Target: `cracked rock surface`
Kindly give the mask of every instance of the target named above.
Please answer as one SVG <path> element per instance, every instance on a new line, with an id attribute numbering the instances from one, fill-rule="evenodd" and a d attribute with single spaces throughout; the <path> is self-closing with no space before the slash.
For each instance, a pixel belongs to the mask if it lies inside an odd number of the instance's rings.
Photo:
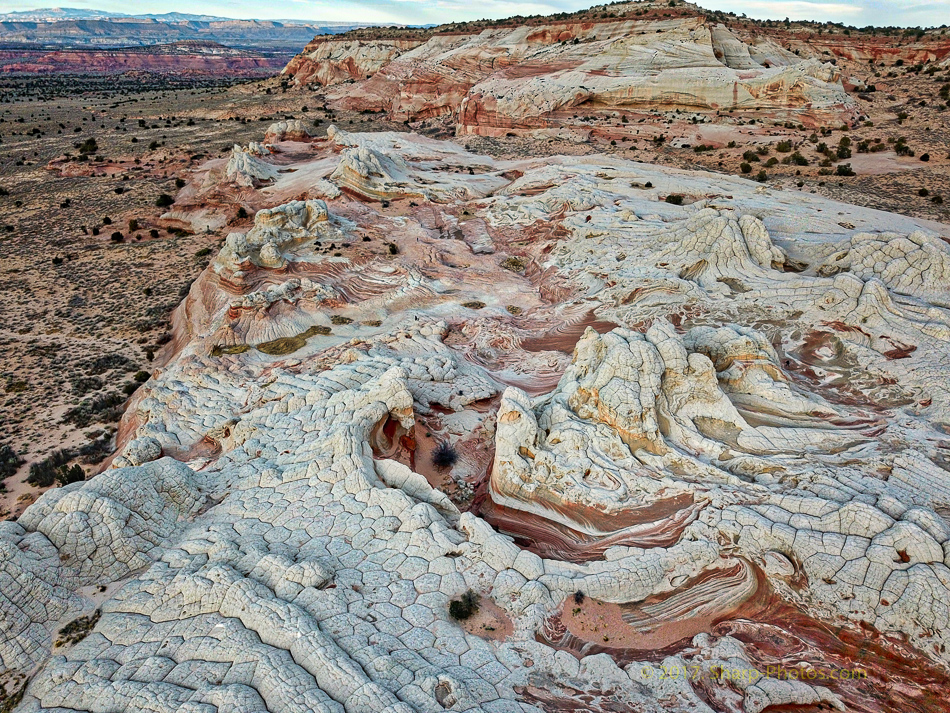
<path id="1" fill-rule="evenodd" d="M 256 213 L 253 228 L 232 234 L 178 309 L 163 365 L 130 402 L 111 467 L 87 481 L 48 491 L 15 522 L 0 523 L 0 652 L 7 695 L 26 685 L 19 711 L 333 712 L 385 713 L 593 711 L 944 710 L 950 660 L 950 373 L 945 240 L 908 218 L 767 189 L 750 182 L 596 156 L 499 161 L 417 135 L 330 133 L 314 139 L 284 121 L 267 131 L 272 147 L 237 147 L 227 167 L 195 172 L 184 216 L 210 191 L 223 206 L 229 190 Z M 752 61 L 722 34 L 714 36 L 731 68 Z M 662 197 L 675 192 L 690 199 L 673 206 Z"/>

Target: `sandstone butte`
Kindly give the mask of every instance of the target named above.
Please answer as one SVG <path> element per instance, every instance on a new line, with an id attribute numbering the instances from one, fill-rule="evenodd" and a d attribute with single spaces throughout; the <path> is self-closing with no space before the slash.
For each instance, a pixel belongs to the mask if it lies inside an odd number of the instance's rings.
<path id="1" fill-rule="evenodd" d="M 865 36 L 846 42 L 808 32 L 754 26 L 727 27 L 696 6 L 684 3 L 633 12 L 638 3 L 605 8 L 612 13 L 546 18 L 529 25 L 478 23 L 472 28 L 449 26 L 436 30 L 364 30 L 316 38 L 284 68 L 283 77 L 299 86 L 324 85 L 332 108 L 384 112 L 394 119 L 410 121 L 439 117 L 461 134 L 497 136 L 545 130 L 562 137 L 569 131 L 584 133 L 583 119 L 606 112 L 694 112 L 714 117 L 726 114 L 762 119 L 792 121 L 807 127 L 850 125 L 862 118 L 861 109 L 845 91 L 842 82 L 860 86 L 867 78 L 844 76 L 836 62 L 866 62 L 901 59 L 910 63 L 943 60 L 950 54 L 950 40 L 899 45 L 885 37 Z"/>
<path id="2" fill-rule="evenodd" d="M 760 185 L 740 178 L 666 168 L 603 155 L 497 159 L 418 134 L 329 132 L 312 138 L 300 122 L 280 122 L 256 142 L 201 165 L 176 198 L 174 220 L 198 223 L 242 206 L 256 215 L 249 231 L 231 233 L 175 313 L 175 334 L 155 375 L 131 399 L 109 467 L 92 479 L 47 491 L 16 521 L 0 522 L 3 704 L 19 711 L 375 713 L 610 711 L 945 711 L 950 668 L 950 359 L 950 255 L 947 226 Z"/>

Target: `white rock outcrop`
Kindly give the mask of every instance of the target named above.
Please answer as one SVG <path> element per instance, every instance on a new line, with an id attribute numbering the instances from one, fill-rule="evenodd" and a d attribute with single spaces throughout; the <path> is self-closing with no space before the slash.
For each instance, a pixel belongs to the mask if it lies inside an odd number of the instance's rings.
<path id="1" fill-rule="evenodd" d="M 599 155 L 496 160 L 413 134 L 334 132 L 267 188 L 220 183 L 213 190 L 263 206 L 248 233 L 232 233 L 175 314 L 174 354 L 141 386 L 122 423 L 113 467 L 88 480 L 45 492 L 16 522 L 0 522 L 0 660 L 22 711 L 293 711 L 427 713 L 443 710 L 497 713 L 579 709 L 756 713 L 778 707 L 858 708 L 871 699 L 896 709 L 893 676 L 912 692 L 911 670 L 926 672 L 926 686 L 943 686 L 950 659 L 950 481 L 945 436 L 950 419 L 950 330 L 941 240 L 915 221 L 735 179 L 672 170 Z M 274 196 L 299 194 L 301 175 L 334 182 L 364 196 L 278 202 Z M 859 685 L 827 677 L 853 661 L 870 669 Z M 726 36 L 718 38 L 734 64 L 747 61 Z M 386 210 L 376 200 L 414 197 Z M 682 206 L 663 201 L 671 192 L 686 196 Z"/>

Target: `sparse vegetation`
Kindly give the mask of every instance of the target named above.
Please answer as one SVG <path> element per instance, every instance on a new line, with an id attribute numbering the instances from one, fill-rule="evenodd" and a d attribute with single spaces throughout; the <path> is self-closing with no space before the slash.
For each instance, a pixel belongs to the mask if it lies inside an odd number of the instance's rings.
<path id="1" fill-rule="evenodd" d="M 526 268 L 527 264 L 523 258 L 515 256 L 511 256 L 501 261 L 500 266 L 505 269 L 514 272 L 521 272 Z"/>
<path id="2" fill-rule="evenodd" d="M 73 451 L 66 449 L 61 449 L 54 452 L 44 460 L 30 465 L 29 473 L 26 482 L 31 485 L 42 488 L 49 487 L 55 482 L 64 485 L 85 479 L 85 474 L 81 466 L 75 464 L 70 467 L 69 463 L 76 455 Z"/>
<path id="3" fill-rule="evenodd" d="M 94 628 L 100 619 L 101 613 L 97 610 L 92 615 L 77 618 L 59 630 L 54 644 L 54 648 L 59 648 L 63 646 L 75 644 L 84 639 Z"/>
<path id="4" fill-rule="evenodd" d="M 479 611 L 479 597 L 472 589 L 468 589 L 460 598 L 451 600 L 449 604 L 449 613 L 452 618 L 458 621 L 463 621 L 469 619 Z"/>
<path id="5" fill-rule="evenodd" d="M 450 468 L 455 465 L 458 459 L 458 453 L 449 442 L 443 441 L 435 448 L 432 454 L 432 464 L 437 468 L 441 470 Z"/>
<path id="6" fill-rule="evenodd" d="M 5 443 L 0 443 L 0 482 L 13 475 L 18 469 L 22 463 L 22 460 L 12 447 Z"/>

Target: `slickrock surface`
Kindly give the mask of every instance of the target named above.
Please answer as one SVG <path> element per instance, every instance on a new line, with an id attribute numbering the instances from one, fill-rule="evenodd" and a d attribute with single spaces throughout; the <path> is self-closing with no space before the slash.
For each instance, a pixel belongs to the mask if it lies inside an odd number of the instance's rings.
<path id="1" fill-rule="evenodd" d="M 340 712 L 567 711 L 944 710 L 950 660 L 950 441 L 950 384 L 947 227 L 710 173 L 681 171 L 599 154 L 499 160 L 412 133 L 340 131 L 305 141 L 288 125 L 271 127 L 268 139 L 202 164 L 176 198 L 176 221 L 208 221 L 209 205 L 246 207 L 254 222 L 232 232 L 175 313 L 174 335 L 154 376 L 136 392 L 123 419 L 113 467 L 89 481 L 47 491 L 15 522 L 2 523 L 2 659 L 7 697 L 24 689 L 20 711 Z"/>

